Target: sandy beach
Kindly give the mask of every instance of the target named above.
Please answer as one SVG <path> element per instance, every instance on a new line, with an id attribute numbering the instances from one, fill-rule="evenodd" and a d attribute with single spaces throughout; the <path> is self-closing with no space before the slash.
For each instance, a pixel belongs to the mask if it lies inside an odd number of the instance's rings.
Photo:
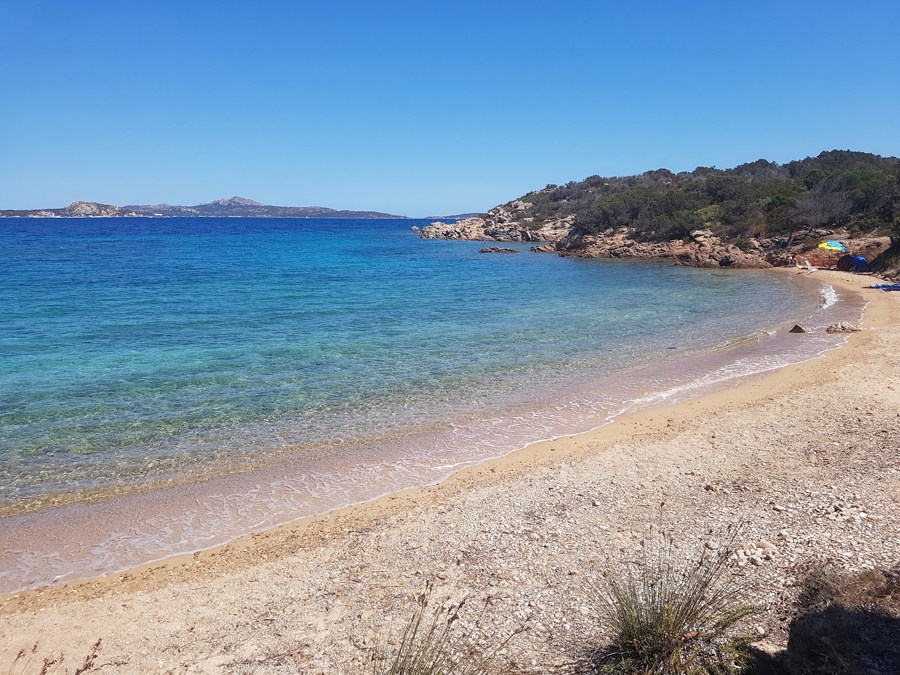
<path id="1" fill-rule="evenodd" d="M 651 526 L 665 528 L 688 546 L 715 542 L 725 527 L 742 525 L 733 564 L 759 592 L 754 599 L 763 610 L 752 629 L 774 649 L 783 645 L 800 577 L 814 564 L 825 562 L 847 571 L 896 565 L 900 555 L 900 294 L 865 288 L 878 280 L 868 276 L 819 271 L 836 288 L 860 292 L 869 303 L 860 327 L 841 349 L 719 392 L 676 405 L 627 415 L 595 431 L 542 443 L 461 472 L 438 485 L 408 491 L 246 537 L 218 549 L 168 560 L 100 579 L 0 596 L 0 671 L 11 666 L 20 650 L 28 650 L 31 663 L 23 672 L 39 672 L 44 657 L 66 656 L 59 672 L 75 669 L 98 640 L 102 641 L 94 670 L 106 673 L 366 673 L 372 650 L 401 628 L 415 607 L 414 597 L 432 583 L 435 602 L 468 597 L 472 609 L 489 604 L 483 618 L 488 632 L 501 635 L 527 627 L 509 646 L 507 656 L 520 672 L 554 672 L 570 661 L 577 645 L 598 632 L 589 586 L 601 565 L 628 559 Z"/>

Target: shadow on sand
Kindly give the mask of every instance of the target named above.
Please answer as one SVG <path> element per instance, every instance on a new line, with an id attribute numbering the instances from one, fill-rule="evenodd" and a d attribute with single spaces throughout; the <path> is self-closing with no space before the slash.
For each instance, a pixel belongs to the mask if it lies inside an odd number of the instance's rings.
<path id="1" fill-rule="evenodd" d="M 752 662 L 746 672 L 756 675 L 900 675 L 900 567 L 889 570 L 869 570 L 855 574 L 840 574 L 826 570 L 817 570 L 809 575 L 800 599 L 798 616 L 790 624 L 787 650 L 774 656 L 754 649 Z"/>

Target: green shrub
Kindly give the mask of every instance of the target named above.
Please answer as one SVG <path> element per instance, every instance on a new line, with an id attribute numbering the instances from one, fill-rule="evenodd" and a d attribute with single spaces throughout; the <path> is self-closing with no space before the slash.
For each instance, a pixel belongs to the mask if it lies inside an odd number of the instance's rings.
<path id="1" fill-rule="evenodd" d="M 733 634 L 737 623 L 756 612 L 748 603 L 746 583 L 731 575 L 727 566 L 734 540 L 733 532 L 719 545 L 702 546 L 698 552 L 685 552 L 669 534 L 642 543 L 642 551 L 636 566 L 626 569 L 613 569 L 608 565 L 597 593 L 599 615 L 604 627 L 613 634 L 611 641 L 590 656 L 586 673 L 633 673 L 652 674 L 711 673 L 735 671 L 746 647 L 746 642 Z"/>

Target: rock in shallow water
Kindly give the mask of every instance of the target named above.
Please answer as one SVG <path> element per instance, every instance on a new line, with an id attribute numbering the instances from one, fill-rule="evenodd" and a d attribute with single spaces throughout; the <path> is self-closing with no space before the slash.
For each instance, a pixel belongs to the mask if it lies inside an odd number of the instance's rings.
<path id="1" fill-rule="evenodd" d="M 857 332 L 861 331 L 861 328 L 848 322 L 840 322 L 829 325 L 826 331 L 828 333 L 842 333 Z"/>

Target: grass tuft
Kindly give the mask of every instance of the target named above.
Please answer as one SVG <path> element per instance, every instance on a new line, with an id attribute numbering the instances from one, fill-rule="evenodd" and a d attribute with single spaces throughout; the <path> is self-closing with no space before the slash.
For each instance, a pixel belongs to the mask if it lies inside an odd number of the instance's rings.
<path id="1" fill-rule="evenodd" d="M 590 656 L 586 673 L 630 674 L 635 673 L 661 675 L 689 673 L 712 673 L 735 672 L 746 650 L 746 641 L 733 635 L 735 627 L 756 611 L 747 601 L 746 583 L 730 574 L 728 565 L 737 531 L 732 528 L 720 543 L 701 545 L 699 552 L 685 551 L 668 533 L 643 541 L 637 565 L 626 568 L 613 569 L 608 565 L 597 593 L 599 615 L 604 626 L 612 635 L 610 642 Z"/>
<path id="2" fill-rule="evenodd" d="M 373 656 L 373 674 L 378 675 L 483 675 L 506 672 L 497 662 L 497 657 L 503 653 L 510 640 L 525 629 L 521 628 L 500 640 L 483 633 L 480 625 L 489 602 L 487 601 L 474 624 L 465 624 L 459 619 L 467 600 L 447 606 L 430 607 L 432 587 L 429 582 L 424 593 L 416 597 L 417 608 L 407 624 L 397 647 L 392 650 L 383 650 Z M 385 651 L 391 652 L 388 656 L 384 656 Z"/>

